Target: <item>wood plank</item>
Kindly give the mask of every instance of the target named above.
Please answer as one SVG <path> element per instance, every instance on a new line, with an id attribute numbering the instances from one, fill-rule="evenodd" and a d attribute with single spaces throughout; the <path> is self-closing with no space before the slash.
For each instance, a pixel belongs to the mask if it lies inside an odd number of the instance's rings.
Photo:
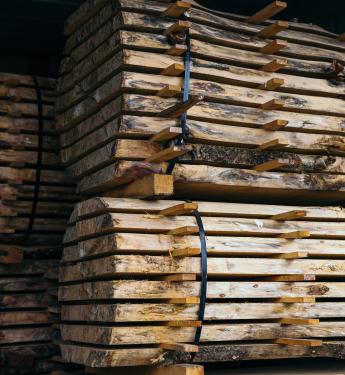
<path id="1" fill-rule="evenodd" d="M 275 322 L 282 324 L 294 324 L 311 325 L 318 325 L 319 323 L 319 319 L 307 319 L 289 318 L 281 318 L 283 319 L 279 319 Z"/>
<path id="2" fill-rule="evenodd" d="M 275 215 L 271 216 L 270 219 L 275 220 L 290 220 L 302 218 L 307 216 L 308 215 L 307 211 L 303 210 L 292 210 L 294 211 L 290 211 Z"/>
<path id="3" fill-rule="evenodd" d="M 287 41 L 278 39 L 276 39 L 274 40 L 258 50 L 258 54 L 259 53 L 267 55 L 272 55 L 277 52 L 284 48 L 288 45 Z"/>
<path id="4" fill-rule="evenodd" d="M 192 150 L 192 146 L 190 145 L 185 145 L 181 146 L 173 146 L 167 149 L 161 151 L 145 159 L 144 162 L 150 163 L 151 162 L 156 162 L 156 163 L 168 161 L 172 159 L 182 155 Z"/>
<path id="5" fill-rule="evenodd" d="M 285 282 L 292 281 L 315 281 L 316 279 L 315 275 L 299 275 L 289 276 L 285 275 L 287 276 L 280 276 L 266 277 L 259 280 L 266 281 L 278 282 L 282 282 L 287 281 Z"/>
<path id="6" fill-rule="evenodd" d="M 316 346 L 322 346 L 322 340 L 316 340 L 298 339 L 278 339 L 270 341 L 273 343 L 288 345 L 299 345 L 315 347 Z"/>
<path id="7" fill-rule="evenodd" d="M 197 226 L 183 226 L 185 227 L 180 227 L 172 229 L 166 232 L 165 234 L 168 235 L 183 236 L 192 234 L 199 233 L 199 227 Z"/>
<path id="8" fill-rule="evenodd" d="M 261 70 L 267 72 L 275 72 L 281 69 L 286 67 L 288 65 L 288 61 L 283 59 L 275 59 L 271 61 L 262 66 L 259 70 Z"/>
<path id="9" fill-rule="evenodd" d="M 187 51 L 187 46 L 180 44 L 175 44 L 175 45 L 170 48 L 170 49 L 165 52 L 165 54 L 178 56 L 181 55 Z"/>
<path id="10" fill-rule="evenodd" d="M 315 297 L 283 297 L 281 298 L 273 299 L 272 302 L 285 303 L 315 303 Z"/>
<path id="11" fill-rule="evenodd" d="M 152 142 L 160 142 L 169 140 L 176 137 L 181 134 L 182 134 L 182 128 L 174 127 L 168 127 L 152 137 L 150 140 Z"/>
<path id="12" fill-rule="evenodd" d="M 309 253 L 307 252 L 294 252 L 292 253 L 288 253 L 276 255 L 269 256 L 272 258 L 277 259 L 294 259 L 307 258 L 309 257 Z"/>
<path id="13" fill-rule="evenodd" d="M 172 206 L 166 209 L 161 210 L 158 214 L 161 215 L 172 216 L 176 216 L 189 213 L 193 211 L 198 209 L 198 205 L 195 203 L 182 203 L 184 204 L 180 204 Z"/>
<path id="14" fill-rule="evenodd" d="M 3 276 L 8 275 L 33 275 L 43 274 L 47 271 L 51 271 L 56 270 L 59 265 L 59 260 L 48 260 L 32 261 L 28 261 L 24 260 L 21 264 L 0 264 L 0 272 Z"/>
<path id="15" fill-rule="evenodd" d="M 283 85 L 284 85 L 284 79 L 277 78 L 273 78 L 268 81 L 258 86 L 257 88 L 263 90 L 274 90 L 279 87 Z"/>
<path id="16" fill-rule="evenodd" d="M 158 91 L 157 96 L 170 97 L 172 97 L 181 92 L 182 89 L 181 86 L 177 85 L 167 85 L 162 89 Z"/>
<path id="17" fill-rule="evenodd" d="M 273 23 L 266 27 L 256 34 L 255 35 L 256 37 L 263 38 L 270 38 L 289 27 L 289 23 L 284 21 L 275 21 L 277 22 Z"/>
<path id="18" fill-rule="evenodd" d="M 58 304 L 57 299 L 51 296 L 45 294 L 39 293 L 33 293 L 29 294 L 4 294 L 0 296 L 0 309 L 15 309 L 20 308 L 18 309 L 27 308 L 44 308 L 50 306 L 54 306 Z M 32 293 L 35 289 L 30 290 Z M 44 285 L 44 281 L 42 281 L 42 285 Z"/>
<path id="19" fill-rule="evenodd" d="M 178 18 L 179 17 L 185 12 L 189 10 L 191 6 L 191 4 L 187 2 L 181 1 L 176 1 L 168 7 L 165 11 L 160 14 L 160 18 L 161 17 Z"/>
<path id="20" fill-rule="evenodd" d="M 204 95 L 195 95 L 188 99 L 188 100 L 177 103 L 173 106 L 164 110 L 156 115 L 156 117 L 171 118 L 175 118 L 179 117 L 186 112 L 191 108 L 200 102 L 204 99 Z"/>
<path id="21" fill-rule="evenodd" d="M 1 334 L 1 338 L 0 340 L 1 344 L 11 344 L 25 342 L 30 342 L 49 341 L 60 338 L 60 332 L 52 327 L 36 327 L 34 328 L 5 328 L 0 330 Z"/>
<path id="22" fill-rule="evenodd" d="M 11 82 L 15 81 L 21 86 L 26 86 L 33 87 L 34 89 L 35 85 L 33 79 L 31 75 L 14 74 L 12 73 L 0 72 L 0 82 L 4 84 L 8 84 L 10 80 Z M 52 78 L 42 77 L 37 77 L 37 79 L 38 83 L 42 90 L 43 89 L 48 89 L 52 91 L 56 88 L 55 87 L 56 80 Z"/>
<path id="23" fill-rule="evenodd" d="M 40 277 L 2 277 L 0 280 L 0 292 L 20 292 L 29 291 L 33 292 L 36 291 L 40 291 L 56 287 L 57 283 L 51 280 L 44 279 Z"/>
<path id="24" fill-rule="evenodd" d="M 261 171 L 267 171 L 281 167 L 286 165 L 289 164 L 289 159 L 276 159 L 268 162 L 257 165 L 253 167 L 254 170 Z"/>
<path id="25" fill-rule="evenodd" d="M 178 351 L 187 352 L 191 352 L 196 353 L 199 351 L 197 345 L 193 345 L 176 343 L 162 343 L 164 344 L 160 344 L 159 347 L 166 350 Z"/>
<path id="26" fill-rule="evenodd" d="M 252 24 L 259 24 L 274 16 L 274 15 L 287 7 L 287 3 L 280 1 L 275 1 L 269 5 L 252 16 L 245 21 Z"/>
<path id="27" fill-rule="evenodd" d="M 7 326 L 22 325 L 35 325 L 48 324 L 52 324 L 60 320 L 59 318 L 52 315 L 45 311 L 35 311 L 25 310 L 21 309 L 20 311 L 0 312 L 0 322 L 3 327 Z"/>
<path id="28" fill-rule="evenodd" d="M 292 239 L 299 238 L 309 237 L 310 235 L 310 231 L 293 231 L 293 232 L 276 235 L 277 238 L 288 238 Z"/>
<path id="29" fill-rule="evenodd" d="M 172 259 L 168 256 L 162 256 L 117 255 L 104 258 L 87 261 L 76 266 L 65 266 L 60 269 L 60 282 L 66 282 L 71 281 L 110 277 L 116 276 L 121 277 L 128 275 L 137 276 L 158 276 L 166 274 L 194 273 L 201 276 L 201 265 L 200 258 L 188 257 L 184 258 Z M 343 266 L 343 261 L 333 260 L 331 270 L 329 266 L 329 261 L 305 259 L 301 260 L 269 259 L 257 258 L 253 265 L 253 259 L 235 258 L 208 258 L 209 269 L 208 276 L 229 277 L 268 276 L 286 274 L 284 275 L 304 274 L 308 272 L 312 272 L 317 276 L 344 276 Z M 148 262 L 155 263 L 152 265 Z"/>
<path id="30" fill-rule="evenodd" d="M 75 341 L 92 344 L 111 345 L 121 345 L 119 339 L 127 345 L 138 344 L 138 338 L 142 336 L 141 344 L 157 344 L 163 342 L 168 342 L 174 340 L 180 340 L 184 342 L 193 342 L 195 333 L 195 328 L 191 327 L 182 327 L 178 330 L 174 328 L 164 325 L 153 325 L 149 327 L 140 326 L 132 327 L 133 331 L 128 333 L 128 327 L 110 327 L 108 331 L 105 327 L 92 325 L 70 325 L 62 324 L 62 337 L 66 340 L 70 340 L 74 337 Z M 320 325 L 290 326 L 283 326 L 277 323 L 227 324 L 207 324 L 203 326 L 201 342 L 214 341 L 219 341 L 254 340 L 246 330 L 250 329 L 255 335 L 255 340 L 271 339 L 280 335 L 284 338 L 297 338 L 306 335 L 303 337 L 332 337 L 332 330 L 342 337 L 344 334 L 340 322 L 320 322 Z M 105 332 L 110 332 L 103 343 L 100 337 Z"/>
<path id="31" fill-rule="evenodd" d="M 336 352 L 343 346 L 341 341 L 335 342 L 329 341 L 323 342 L 323 346 L 317 349 L 304 346 L 283 346 L 279 344 L 263 344 L 229 345 L 201 346 L 193 361 L 197 363 L 208 362 L 215 362 L 228 361 L 234 357 L 238 360 L 250 360 L 264 358 L 270 359 L 277 358 L 297 358 L 310 357 L 312 349 L 315 351 L 314 356 L 325 357 L 334 357 Z M 61 346 L 63 359 L 94 367 L 105 367 L 105 364 L 114 366 L 152 365 L 151 360 L 156 359 L 163 354 L 164 350 L 156 348 L 116 349 L 101 349 L 92 346 L 86 347 L 87 346 L 65 344 Z M 166 355 L 163 357 L 171 363 L 171 359 Z M 160 364 L 164 363 L 164 359 Z"/>

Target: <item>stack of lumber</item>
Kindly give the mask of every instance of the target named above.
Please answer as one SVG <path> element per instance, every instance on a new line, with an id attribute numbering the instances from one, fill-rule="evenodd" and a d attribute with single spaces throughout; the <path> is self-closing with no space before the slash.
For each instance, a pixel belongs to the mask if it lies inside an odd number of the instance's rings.
<path id="1" fill-rule="evenodd" d="M 65 34 L 70 34 L 64 51 L 70 55 L 62 61 L 57 87 L 56 128 L 61 133 L 62 160 L 68 167 L 69 177 L 77 182 L 77 192 L 84 194 L 103 194 L 107 196 L 134 196 L 132 191 L 120 186 L 152 174 L 165 174 L 168 159 L 180 156 L 173 172 L 175 198 L 230 200 L 240 202 L 289 204 L 292 198 L 294 203 L 328 205 L 344 201 L 344 98 L 343 67 L 345 60 L 345 43 L 319 27 L 307 25 L 268 21 L 261 25 L 250 19 L 243 21 L 232 15 L 220 15 L 202 9 L 195 3 L 173 2 L 118 0 L 112 2 L 96 0 L 86 3 L 67 20 Z M 186 34 L 169 32 L 189 29 L 191 40 L 191 62 L 190 101 L 182 102 L 186 45 L 175 44 Z M 180 115 L 189 107 L 185 144 L 172 148 L 180 126 Z M 189 21 L 175 20 L 186 9 Z M 283 3 L 278 1 L 272 4 L 275 9 Z"/>
<path id="2" fill-rule="evenodd" d="M 26 238 L 33 204 L 38 153 L 38 135 L 39 131 L 37 98 L 33 78 L 28 76 L 0 73 L 0 172 L 1 176 L 0 191 L 0 234 L 0 374 L 9 375 L 47 373 L 56 370 L 64 370 L 76 367 L 65 363 L 54 361 L 60 357 L 60 349 L 53 341 L 60 338 L 59 324 L 61 315 L 57 294 L 58 284 L 58 273 L 62 252 L 62 241 L 67 219 L 73 210 L 73 205 L 78 199 L 74 191 L 75 187 L 69 180 L 59 160 L 59 139 L 54 127 L 54 79 L 37 78 L 41 91 L 43 107 L 43 149 L 41 183 L 34 224 L 30 236 Z"/>
<path id="3" fill-rule="evenodd" d="M 63 266 L 60 270 L 59 298 L 62 305 L 62 359 L 88 366 L 87 371 L 105 375 L 111 372 L 107 367 L 123 367 L 123 373 L 131 371 L 127 366 L 139 366 L 137 373 L 161 374 L 153 365 L 165 366 L 165 374 L 202 374 L 196 363 L 295 357 L 345 357 L 345 322 L 343 314 L 345 213 L 338 205 L 345 201 L 345 123 L 344 96 L 345 35 L 337 36 L 316 26 L 268 20 L 287 5 L 278 0 L 250 18 L 207 10 L 195 2 L 131 0 L 94 0 L 85 2 L 66 22 L 64 33 L 68 36 L 56 91 L 56 130 L 60 133 L 61 161 L 67 168 L 68 178 L 77 184 L 76 192 L 87 199 L 76 206 L 64 238 Z M 201 302 L 201 250 L 199 228 L 193 213 L 199 209 L 207 237 L 208 268 L 207 299 L 204 322 L 198 321 Z M 195 332 L 202 326 L 201 346 L 194 345 Z M 184 115 L 188 111 L 184 141 L 180 143 Z M 190 66 L 189 91 L 184 87 Z M 172 159 L 178 160 L 171 174 L 169 166 Z M 191 57 L 188 63 L 189 36 Z"/>
<path id="4" fill-rule="evenodd" d="M 163 365 L 192 360 L 189 353 L 198 350 L 193 362 L 229 361 L 294 357 L 332 357 L 345 358 L 344 283 L 345 211 L 338 207 L 302 207 L 225 203 L 196 202 L 190 206 L 182 201 L 150 200 L 107 198 L 94 198 L 77 204 L 64 240 L 65 247 L 60 272 L 59 300 L 62 304 L 62 339 L 68 342 L 61 345 L 64 360 L 97 367 L 149 365 L 156 361 Z M 208 271 L 207 300 L 200 347 L 192 346 L 198 321 L 201 269 L 199 236 L 194 234 L 199 231 L 192 211 L 197 204 L 207 236 Z M 175 347 L 182 352 L 166 351 Z"/>

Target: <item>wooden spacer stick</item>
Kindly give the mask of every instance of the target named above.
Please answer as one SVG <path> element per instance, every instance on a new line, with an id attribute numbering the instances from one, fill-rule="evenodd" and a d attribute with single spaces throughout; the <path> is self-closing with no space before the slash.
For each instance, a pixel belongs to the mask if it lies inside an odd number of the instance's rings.
<path id="1" fill-rule="evenodd" d="M 341 34 L 335 38 L 336 40 L 345 41 L 345 33 L 343 33 Z"/>
<path id="2" fill-rule="evenodd" d="M 288 22 L 282 21 L 278 21 L 268 26 L 256 34 L 255 33 L 255 37 L 266 38 L 270 38 L 273 36 L 274 36 L 285 29 L 288 28 L 289 24 Z"/>
<path id="3" fill-rule="evenodd" d="M 266 45 L 258 50 L 257 52 L 262 54 L 271 55 L 279 51 L 288 45 L 288 42 L 284 40 L 282 40 L 276 39 Z"/>
<path id="4" fill-rule="evenodd" d="M 173 33 L 180 32 L 184 32 L 191 28 L 191 24 L 189 21 L 185 21 L 179 20 L 172 25 L 172 26 L 165 30 L 162 34 L 166 36 L 167 35 L 171 32 L 175 32 Z"/>
<path id="5" fill-rule="evenodd" d="M 197 352 L 199 351 L 198 346 L 189 344 L 173 343 L 164 343 L 159 345 L 159 348 L 170 350 L 186 352 Z"/>
<path id="6" fill-rule="evenodd" d="M 276 159 L 253 167 L 254 170 L 261 171 L 267 171 L 289 164 L 289 160 L 287 159 Z"/>
<path id="7" fill-rule="evenodd" d="M 0 263 L 11 264 L 15 264 L 22 263 L 23 261 L 23 248 L 19 246 L 4 245 L 0 245 Z"/>
<path id="8" fill-rule="evenodd" d="M 200 321 L 172 321 L 170 322 L 165 322 L 161 325 L 167 326 L 176 327 L 200 327 L 202 326 L 202 322 Z"/>
<path id="9" fill-rule="evenodd" d="M 184 12 L 189 10 L 191 6 L 191 4 L 187 2 L 181 1 L 177 1 L 174 3 L 168 8 L 159 15 L 160 17 L 177 18 L 181 16 Z"/>
<path id="10" fill-rule="evenodd" d="M 159 162 L 163 162 L 167 161 L 184 154 L 192 150 L 192 145 L 184 145 L 180 146 L 173 146 L 167 149 L 161 151 L 145 159 L 144 162 L 154 162 L 158 163 Z"/>
<path id="11" fill-rule="evenodd" d="M 307 211 L 298 210 L 295 210 L 291 211 L 275 215 L 269 217 L 269 219 L 274 220 L 290 220 L 295 219 L 302 218 L 307 216 Z"/>
<path id="12" fill-rule="evenodd" d="M 161 142 L 169 140 L 173 138 L 174 138 L 182 133 L 182 128 L 180 127 L 169 127 L 156 134 L 150 139 L 150 141 L 157 142 Z"/>
<path id="13" fill-rule="evenodd" d="M 178 85 L 168 85 L 164 87 L 164 88 L 157 92 L 156 96 L 167 97 L 172 97 L 176 95 L 177 94 L 181 93 L 182 89 L 182 87 Z"/>
<path id="14" fill-rule="evenodd" d="M 197 210 L 198 208 L 198 204 L 194 203 L 183 203 L 161 210 L 158 214 L 158 215 L 162 215 L 175 216 L 192 212 L 193 210 Z"/>
<path id="15" fill-rule="evenodd" d="M 185 68 L 183 65 L 176 63 L 174 63 L 163 70 L 160 74 L 163 75 L 173 76 L 177 76 L 185 72 Z"/>
<path id="16" fill-rule="evenodd" d="M 171 275 L 159 277 L 153 277 L 148 280 L 152 281 L 166 281 L 170 282 L 189 281 L 196 281 L 196 274 L 179 274 L 177 275 Z"/>
<path id="17" fill-rule="evenodd" d="M 201 249 L 199 248 L 187 248 L 185 249 L 175 250 L 170 253 L 173 257 L 187 257 L 191 256 L 200 255 L 201 253 Z"/>
<path id="18" fill-rule="evenodd" d="M 282 107 L 285 105 L 285 101 L 280 99 L 275 99 L 271 100 L 258 106 L 259 109 L 270 110 L 274 110 Z"/>
<path id="19" fill-rule="evenodd" d="M 289 122 L 290 121 L 280 120 L 273 120 L 275 121 L 271 121 L 271 122 L 261 126 L 260 129 L 270 130 L 275 131 L 273 130 L 278 130 L 283 127 L 287 125 Z"/>
<path id="20" fill-rule="evenodd" d="M 297 252 L 286 253 L 274 255 L 270 255 L 269 258 L 278 259 L 295 259 L 308 258 L 310 253 L 302 251 L 299 251 Z"/>
<path id="21" fill-rule="evenodd" d="M 9 80 L 5 80 L 4 83 L 5 86 L 14 87 L 19 85 L 20 84 L 20 80 L 18 79 L 7 79 Z"/>
<path id="22" fill-rule="evenodd" d="M 61 314 L 61 307 L 59 307 L 49 306 L 47 309 L 47 311 L 57 314 Z"/>
<path id="23" fill-rule="evenodd" d="M 200 299 L 196 297 L 188 297 L 186 298 L 175 298 L 164 300 L 164 303 L 173 304 L 198 304 L 200 303 Z"/>
<path id="24" fill-rule="evenodd" d="M 276 339 L 274 340 L 269 340 L 268 342 L 272 343 L 290 345 L 294 345 L 313 346 L 322 346 L 322 340 L 318 340 L 298 339 Z"/>
<path id="25" fill-rule="evenodd" d="M 197 95 L 192 97 L 185 101 L 182 101 L 178 103 L 173 106 L 166 109 L 157 114 L 156 117 L 167 118 L 176 118 L 181 116 L 186 112 L 192 107 L 194 106 L 204 99 L 204 95 Z"/>
<path id="26" fill-rule="evenodd" d="M 270 299 L 270 302 L 279 303 L 315 303 L 316 301 L 315 297 L 284 297 L 280 298 L 274 298 Z"/>
<path id="27" fill-rule="evenodd" d="M 283 318 L 279 319 L 275 319 L 271 322 L 284 324 L 291 325 L 295 324 L 306 325 L 318 325 L 319 323 L 319 319 L 309 319 L 291 318 Z"/>
<path id="28" fill-rule="evenodd" d="M 259 69 L 267 72 L 274 72 L 280 69 L 285 67 L 287 64 L 287 60 L 280 59 L 276 59 L 268 63 Z"/>
<path id="29" fill-rule="evenodd" d="M 290 145 L 290 140 L 278 138 L 278 139 L 273 140 L 265 143 L 256 147 L 255 149 L 259 150 L 268 149 L 279 149 Z"/>
<path id="30" fill-rule="evenodd" d="M 274 90 L 282 85 L 284 85 L 284 79 L 277 78 L 273 78 L 263 84 L 260 84 L 257 88 L 259 89 L 271 91 Z"/>
<path id="31" fill-rule="evenodd" d="M 46 294 L 53 296 L 58 296 L 58 290 L 56 289 L 48 289 L 50 290 L 46 290 L 45 293 Z"/>
<path id="32" fill-rule="evenodd" d="M 295 239 L 307 237 L 311 236 L 309 231 L 295 231 L 293 232 L 280 234 L 273 237 L 274 238 L 280 238 Z"/>
<path id="33" fill-rule="evenodd" d="M 179 228 L 178 228 L 167 231 L 165 234 L 170 235 L 187 235 L 192 234 L 199 233 L 199 227 L 197 226 L 187 226 Z"/>
<path id="34" fill-rule="evenodd" d="M 175 44 L 175 45 L 171 47 L 171 48 L 164 52 L 164 54 L 170 55 L 174 55 L 177 56 L 181 55 L 187 51 L 188 47 L 185 45 L 179 44 Z"/>
<path id="35" fill-rule="evenodd" d="M 260 281 L 283 282 L 304 281 L 314 281 L 316 280 L 316 276 L 314 275 L 281 275 L 283 276 L 278 276 L 264 277 L 260 278 Z"/>
<path id="36" fill-rule="evenodd" d="M 279 1 L 275 1 L 263 9 L 253 15 L 246 20 L 245 22 L 253 24 L 259 24 L 265 21 L 279 12 L 287 7 L 287 6 L 286 2 Z"/>

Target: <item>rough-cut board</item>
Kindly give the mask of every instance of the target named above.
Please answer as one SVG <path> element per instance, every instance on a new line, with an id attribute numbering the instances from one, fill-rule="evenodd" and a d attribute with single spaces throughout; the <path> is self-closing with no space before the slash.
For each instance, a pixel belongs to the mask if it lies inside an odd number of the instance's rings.
<path id="1" fill-rule="evenodd" d="M 33 328 L 9 328 L 0 330 L 1 333 L 0 338 L 0 344 L 13 343 L 27 342 L 44 341 L 48 341 L 55 340 L 60 338 L 60 331 L 52 327 L 37 327 Z"/>
<path id="2" fill-rule="evenodd" d="M 57 298 L 43 293 L 18 294 L 14 294 L 8 293 L 9 294 L 4 294 L 0 296 L 0 310 L 5 309 L 30 308 L 45 308 L 51 306 L 57 306 L 58 302 Z M 34 289 L 29 291 L 34 293 Z M 45 281 L 42 281 L 43 286 Z"/>

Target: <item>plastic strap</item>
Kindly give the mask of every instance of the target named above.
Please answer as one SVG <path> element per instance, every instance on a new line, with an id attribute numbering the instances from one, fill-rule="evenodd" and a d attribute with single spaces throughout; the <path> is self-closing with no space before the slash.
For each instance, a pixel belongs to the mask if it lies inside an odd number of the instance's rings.
<path id="1" fill-rule="evenodd" d="M 190 58 L 191 54 L 190 41 L 190 33 L 189 28 L 186 32 L 186 43 L 187 49 L 185 59 L 185 71 L 184 88 L 184 92 L 183 101 L 187 101 L 189 97 L 190 75 Z M 182 133 L 180 134 L 176 143 L 176 146 L 180 146 L 183 144 L 186 126 L 187 116 L 187 112 L 182 114 L 181 123 Z M 171 175 L 177 161 L 176 157 L 170 160 L 170 162 L 166 172 L 167 175 Z M 183 14 L 183 20 L 187 21 L 189 17 L 185 14 Z"/>
<path id="2" fill-rule="evenodd" d="M 201 289 L 199 313 L 198 320 L 201 321 L 201 327 L 197 327 L 194 341 L 193 345 L 199 345 L 204 317 L 205 311 L 206 302 L 207 286 L 207 257 L 206 238 L 203 223 L 200 215 L 197 209 L 193 210 L 199 229 L 199 233 L 201 245 L 202 267 Z M 196 353 L 192 353 L 191 360 L 195 359 L 194 358 Z M 192 203 L 190 200 L 186 199 L 184 200 L 188 203 Z"/>
<path id="3" fill-rule="evenodd" d="M 27 241 L 31 234 L 36 215 L 37 204 L 38 200 L 40 186 L 40 182 L 42 162 L 43 135 L 43 115 L 41 93 L 40 88 L 36 76 L 33 75 L 32 78 L 33 79 L 36 91 L 38 111 L 38 126 L 39 124 L 38 131 L 39 129 L 38 138 L 37 165 L 34 194 L 32 207 L 30 219 L 28 227 L 27 232 L 24 237 L 21 241 L 21 244 L 23 244 Z"/>

